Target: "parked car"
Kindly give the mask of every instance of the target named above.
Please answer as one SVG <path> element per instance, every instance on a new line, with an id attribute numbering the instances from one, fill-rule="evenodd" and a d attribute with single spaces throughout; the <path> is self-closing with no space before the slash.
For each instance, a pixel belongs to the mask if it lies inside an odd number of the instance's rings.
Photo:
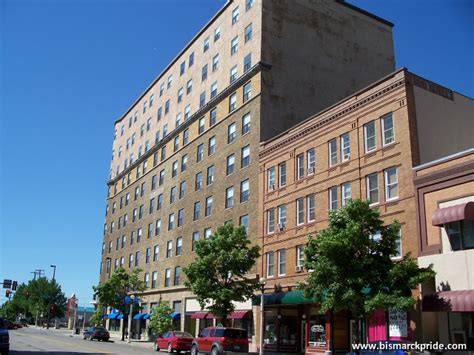
<path id="1" fill-rule="evenodd" d="M 10 348 L 9 339 L 9 335 L 8 330 L 3 318 L 0 318 L 0 351 L 1 355 L 8 355 L 9 353 L 9 346 Z"/>
<path id="2" fill-rule="evenodd" d="M 101 327 L 89 327 L 84 330 L 83 335 L 83 340 L 88 339 L 92 341 L 92 340 L 96 339 L 99 341 L 108 341 L 110 337 L 109 333 L 105 328 Z"/>
<path id="3" fill-rule="evenodd" d="M 206 354 L 217 355 L 229 353 L 248 353 L 249 344 L 248 341 L 247 332 L 245 329 L 222 327 L 209 327 L 204 329 L 192 343 L 191 354 L 194 355 L 205 353 Z"/>
<path id="4" fill-rule="evenodd" d="M 28 322 L 26 318 L 21 318 L 23 319 L 20 319 L 19 323 L 24 327 L 28 327 Z"/>
<path id="5" fill-rule="evenodd" d="M 181 351 L 185 352 L 191 350 L 191 346 L 194 339 L 192 335 L 186 332 L 176 331 L 169 331 L 160 335 L 156 340 L 153 348 L 157 351 L 161 349 L 166 349 L 168 353 L 172 353 L 174 351 L 180 353 Z"/>
<path id="6" fill-rule="evenodd" d="M 10 321 L 11 320 L 4 319 L 4 324 L 5 322 L 6 329 L 11 330 L 15 330 L 21 328 L 22 328 L 21 324 Z"/>

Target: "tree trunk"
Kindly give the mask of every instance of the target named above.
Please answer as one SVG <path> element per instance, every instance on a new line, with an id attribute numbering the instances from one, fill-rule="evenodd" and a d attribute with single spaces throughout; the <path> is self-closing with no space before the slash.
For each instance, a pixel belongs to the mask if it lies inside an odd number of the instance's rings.
<path id="1" fill-rule="evenodd" d="M 125 339 L 125 328 L 126 324 L 125 326 L 126 321 L 125 323 L 126 318 L 125 317 L 123 318 L 121 336 L 121 341 L 124 341 Z M 128 325 L 128 322 L 127 323 Z"/>

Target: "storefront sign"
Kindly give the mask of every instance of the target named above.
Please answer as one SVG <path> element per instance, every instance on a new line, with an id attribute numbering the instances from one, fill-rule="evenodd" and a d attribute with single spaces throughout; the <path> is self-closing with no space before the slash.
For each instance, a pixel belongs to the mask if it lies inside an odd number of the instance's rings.
<path id="1" fill-rule="evenodd" d="M 319 324 L 316 324 L 311 327 L 311 331 L 315 333 L 320 333 L 325 332 L 324 326 Z"/>
<path id="2" fill-rule="evenodd" d="M 408 325 L 407 312 L 391 309 L 389 311 L 389 337 L 408 337 Z"/>

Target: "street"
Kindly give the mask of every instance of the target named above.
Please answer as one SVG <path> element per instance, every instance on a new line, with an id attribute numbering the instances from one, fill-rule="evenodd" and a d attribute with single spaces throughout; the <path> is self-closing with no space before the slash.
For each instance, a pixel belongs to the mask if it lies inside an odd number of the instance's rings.
<path id="1" fill-rule="evenodd" d="M 136 343 L 128 344 L 115 339 L 109 342 L 87 341 L 82 339 L 82 335 L 77 335 L 71 336 L 71 331 L 65 330 L 48 330 L 39 328 L 30 327 L 9 331 L 10 337 L 10 354 L 15 355 L 23 354 L 27 355 L 40 354 L 116 354 L 150 354 L 154 353 L 153 347 L 152 343 Z"/>

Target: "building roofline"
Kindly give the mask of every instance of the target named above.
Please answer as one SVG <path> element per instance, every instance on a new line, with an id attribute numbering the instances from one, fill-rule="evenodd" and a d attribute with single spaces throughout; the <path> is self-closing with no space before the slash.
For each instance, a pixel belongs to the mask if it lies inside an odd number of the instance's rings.
<path id="1" fill-rule="evenodd" d="M 453 154 L 436 159 L 414 167 L 412 168 L 415 172 L 416 171 L 433 166 L 437 165 L 441 163 L 468 155 L 474 153 L 474 147 Z"/>
<path id="2" fill-rule="evenodd" d="M 393 28 L 395 24 L 391 22 L 374 14 L 367 11 L 359 7 L 349 3 L 344 0 L 335 0 L 335 2 L 336 2 L 351 9 L 361 13 L 376 20 L 385 24 Z"/>
<path id="3" fill-rule="evenodd" d="M 138 103 L 149 91 L 164 75 L 178 60 L 191 46 L 191 45 L 195 43 L 199 36 L 203 34 L 226 9 L 232 4 L 234 0 L 227 0 L 227 3 L 221 7 L 218 11 L 198 32 L 184 47 L 169 63 L 143 92 L 139 96 L 129 107 L 121 117 L 117 119 L 114 123 L 114 125 L 122 121 L 132 110 Z"/>

